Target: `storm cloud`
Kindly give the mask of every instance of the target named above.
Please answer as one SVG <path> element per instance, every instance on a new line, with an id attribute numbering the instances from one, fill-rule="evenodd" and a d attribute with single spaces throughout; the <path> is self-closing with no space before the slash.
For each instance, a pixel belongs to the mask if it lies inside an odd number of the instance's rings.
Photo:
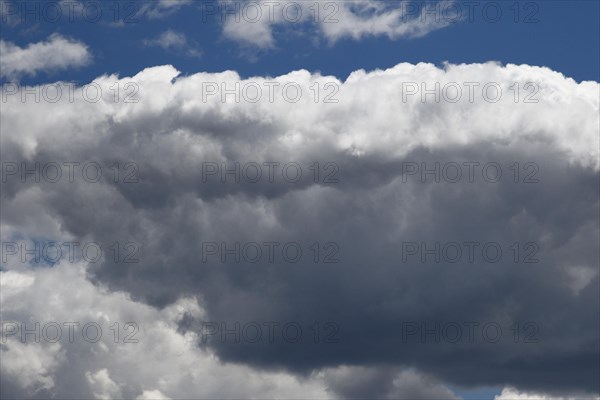
<path id="1" fill-rule="evenodd" d="M 444 384 L 461 387 L 508 386 L 538 393 L 587 396 L 598 393 L 599 277 L 599 83 L 577 82 L 547 68 L 496 63 L 445 65 L 403 63 L 386 70 L 356 71 L 343 81 L 303 70 L 282 76 L 241 79 L 235 71 L 181 76 L 171 65 L 149 68 L 132 77 L 102 76 L 93 81 L 104 95 L 97 103 L 86 100 L 81 88 L 76 88 L 72 103 L 65 94 L 57 103 L 22 101 L 21 93 L 2 93 L 2 240 L 42 240 L 137 244 L 136 263 L 106 256 L 97 262 L 33 269 L 12 255 L 3 264 L 3 281 L 16 282 L 37 274 L 57 291 L 66 290 L 51 276 L 54 271 L 114 305 L 104 307 L 112 311 L 127 303 L 132 312 L 126 319 L 156 327 L 161 318 L 168 322 L 168 338 L 176 343 L 187 340 L 196 354 L 210 354 L 259 381 L 279 373 L 283 383 L 272 390 L 273 396 L 294 397 L 305 384 L 314 397 L 449 398 L 454 395 Z M 157 389 L 166 397 L 185 397 L 185 389 L 166 381 L 150 388 L 157 371 L 128 375 L 123 362 L 95 361 L 77 393 L 113 390 L 108 396 L 136 396 Z M 44 390 L 59 393 L 70 378 L 53 364 L 31 376 L 53 376 L 38 383 Z M 62 176 L 56 183 L 43 174 L 43 165 L 62 164 Z M 80 172 L 86 161 L 103 167 L 97 182 Z M 17 303 L 3 302 L 3 312 L 18 321 Z M 132 96 L 115 99 L 110 88 L 117 84 Z M 9 342 L 3 345 L 3 355 L 27 350 Z M 30 388 L 31 382 L 4 383 L 3 388 Z M 24 165 L 30 170 L 39 162 L 39 183 L 34 173 L 21 174 Z M 64 163 L 79 162 L 70 180 Z M 69 358 L 74 345 L 52 350 Z M 15 299 L 34 283 L 27 281 L 14 293 Z M 251 387 L 249 392 L 264 395 L 264 387 Z"/>

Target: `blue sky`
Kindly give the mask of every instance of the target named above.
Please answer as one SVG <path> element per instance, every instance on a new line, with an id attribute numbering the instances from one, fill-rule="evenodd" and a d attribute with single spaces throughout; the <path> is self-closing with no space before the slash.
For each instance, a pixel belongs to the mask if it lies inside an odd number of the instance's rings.
<path id="1" fill-rule="evenodd" d="M 345 78 L 350 72 L 361 68 L 367 70 L 391 67 L 400 62 L 473 63 L 493 60 L 508 63 L 547 66 L 577 80 L 598 80 L 600 54 L 599 1 L 550 1 L 524 2 L 500 1 L 502 16 L 493 24 L 495 9 L 488 9 L 488 22 L 483 13 L 485 1 L 473 8 L 473 21 L 464 20 L 431 32 L 423 37 L 391 39 L 383 35 L 364 37 L 359 40 L 347 37 L 331 44 L 308 23 L 274 27 L 275 46 L 269 49 L 261 49 L 229 39 L 223 35 L 220 18 L 209 13 L 209 9 L 198 5 L 207 2 L 194 1 L 158 17 L 149 17 L 142 13 L 140 3 L 134 5 L 130 2 L 107 2 L 99 23 L 93 23 L 79 18 L 71 23 L 64 14 L 58 23 L 51 23 L 42 18 L 33 22 L 31 15 L 25 24 L 2 24 L 2 39 L 22 47 L 29 43 L 43 41 L 54 32 L 78 40 L 89 46 L 93 59 L 86 67 L 22 77 L 22 83 L 36 83 L 64 79 L 86 82 L 103 73 L 133 74 L 146 67 L 171 63 L 185 74 L 201 71 L 215 72 L 233 68 L 244 77 L 254 75 L 277 75 L 301 68 Z M 200 53 L 191 55 L 184 49 L 167 49 L 143 44 L 169 30 L 185 34 L 187 45 Z M 117 7 L 123 20 L 127 14 L 137 21 L 116 26 L 111 23 Z M 463 15 L 467 15 L 468 8 L 463 4 Z"/>

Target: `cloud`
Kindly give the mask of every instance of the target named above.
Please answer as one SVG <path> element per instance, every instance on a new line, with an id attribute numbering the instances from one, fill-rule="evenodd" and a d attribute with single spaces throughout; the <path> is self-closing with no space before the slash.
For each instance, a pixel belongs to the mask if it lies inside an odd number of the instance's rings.
<path id="1" fill-rule="evenodd" d="M 85 374 L 86 379 L 91 388 L 95 399 L 106 399 L 123 398 L 119 386 L 110 377 L 106 368 L 103 368 L 94 373 L 87 371 Z"/>
<path id="2" fill-rule="evenodd" d="M 504 388 L 500 395 L 495 396 L 494 400 L 570 400 L 583 399 L 596 400 L 600 399 L 600 397 L 596 396 L 584 396 L 578 395 L 577 397 L 567 396 L 566 397 L 541 394 L 519 392 L 513 388 Z"/>
<path id="3" fill-rule="evenodd" d="M 136 398 L 138 400 L 169 400 L 169 398 L 164 395 L 164 394 L 157 390 L 145 390 L 141 395 Z"/>
<path id="4" fill-rule="evenodd" d="M 289 373 L 261 371 L 245 366 L 221 362 L 214 353 L 200 349 L 195 344 L 199 337 L 193 333 L 182 333 L 178 328 L 178 321 L 186 315 L 203 318 L 205 312 L 195 298 L 186 298 L 160 311 L 133 300 L 123 293 L 112 293 L 91 284 L 85 277 L 86 264 L 64 262 L 51 269 L 38 269 L 25 272 L 0 271 L 4 323 L 20 321 L 32 332 L 35 321 L 42 326 L 54 322 L 63 327 L 62 336 L 56 344 L 42 340 L 34 341 L 31 333 L 28 341 L 23 343 L 19 332 L 15 335 L 4 332 L 0 349 L 3 362 L 0 394 L 5 398 L 91 398 L 100 399 L 123 398 L 151 399 L 190 398 L 298 398 L 317 399 L 358 398 L 360 394 L 381 395 L 377 398 L 426 399 L 436 398 L 455 399 L 453 393 L 439 383 L 412 370 L 350 367 L 327 368 L 313 373 L 308 377 L 297 377 Z M 134 336 L 135 343 L 125 343 L 123 336 L 115 336 L 115 323 L 120 330 L 127 321 L 134 321 L 139 327 Z M 92 322 L 97 323 L 103 332 L 97 343 L 84 340 L 82 326 Z M 74 329 L 71 341 L 65 322 L 80 323 Z"/>
<path id="5" fill-rule="evenodd" d="M 67 38 L 55 33 L 50 36 L 46 41 L 29 44 L 26 48 L 22 48 L 10 42 L 0 40 L 0 53 L 2 57 L 0 62 L 1 76 L 11 79 L 17 79 L 23 75 L 35 76 L 38 72 L 50 72 L 72 68 L 76 68 L 84 66 L 90 63 L 92 58 L 91 54 L 87 46 L 81 42 L 76 40 Z"/>
<path id="6" fill-rule="evenodd" d="M 188 5 L 193 4 L 192 0 L 153 0 L 140 4 L 139 12 L 136 12 L 136 14 L 143 15 L 150 19 L 160 19 L 165 18 L 176 13 L 182 8 Z"/>
<path id="7" fill-rule="evenodd" d="M 275 29 L 281 28 L 291 30 L 298 30 L 309 25 L 314 28 L 331 44 L 345 38 L 359 40 L 371 36 L 386 36 L 391 39 L 420 37 L 434 31 L 451 25 L 448 19 L 427 15 L 428 8 L 434 7 L 438 13 L 453 3 L 451 0 L 438 3 L 421 4 L 419 10 L 413 10 L 416 3 L 409 7 L 407 3 L 399 2 L 387 3 L 369 0 L 335 1 L 309 3 L 303 2 L 292 3 L 293 7 L 276 5 L 272 2 L 266 1 L 241 3 L 229 0 L 221 0 L 219 9 L 221 17 L 225 19 L 223 26 L 223 36 L 248 46 L 264 49 L 276 47 Z"/>
<path id="8" fill-rule="evenodd" d="M 197 57 L 201 54 L 196 45 L 190 45 L 185 34 L 174 31 L 169 29 L 154 39 L 148 40 L 144 40 L 144 45 L 149 46 L 156 46 L 168 51 L 173 51 L 184 52 L 190 56 Z"/>
<path id="9" fill-rule="evenodd" d="M 66 262 L 51 269 L 39 269 L 27 272 L 1 271 L 3 323 L 17 321 L 27 323 L 26 328 L 31 330 L 37 321 L 43 326 L 54 321 L 64 328 L 62 336 L 57 343 L 49 343 L 42 339 L 35 342 L 32 334 L 24 344 L 19 335 L 3 334 L 0 349 L 2 357 L 0 387 L 1 398 L 136 398 L 141 399 L 266 397 L 275 398 L 330 398 L 320 377 L 300 380 L 290 374 L 262 372 L 240 365 L 223 363 L 212 354 L 195 347 L 195 335 L 184 335 L 178 332 L 177 320 L 185 313 L 199 317 L 204 312 L 193 298 L 184 299 L 161 311 L 133 301 L 123 293 L 110 293 L 86 281 L 84 264 Z M 123 325 L 128 321 L 135 321 L 140 327 L 134 338 L 138 343 L 125 343 L 122 335 L 115 341 L 115 322 L 124 335 Z M 102 328 L 102 334 L 98 342 L 92 343 L 83 339 L 82 327 L 88 322 L 95 322 Z M 73 332 L 73 341 L 69 341 L 69 334 L 64 322 L 80 322 Z M 17 283 L 28 281 L 28 286 Z M 92 328 L 90 338 L 96 335 Z"/>
<path id="10" fill-rule="evenodd" d="M 427 400 L 438 399 L 457 400 L 456 394 L 438 382 L 413 370 L 402 370 L 398 368 L 388 368 L 384 367 L 374 368 L 342 366 L 334 369 L 329 369 L 324 372 L 325 381 L 329 388 L 335 392 L 341 399 L 362 399 L 366 398 L 389 399 L 402 399 Z"/>
<path id="11" fill-rule="evenodd" d="M 396 3 L 390 7 L 381 2 L 369 0 L 362 0 L 351 2 L 339 2 L 339 18 L 336 14 L 336 23 L 328 23 L 324 18 L 320 25 L 325 37 L 332 43 L 344 38 L 350 38 L 358 40 L 371 36 L 386 36 L 391 39 L 422 37 L 436 30 L 444 28 L 451 24 L 445 19 L 427 15 L 427 7 L 434 6 L 438 12 L 453 3 L 452 1 L 443 1 L 438 3 L 422 4 L 418 14 L 413 16 L 404 3 Z"/>
<path id="12" fill-rule="evenodd" d="M 171 30 L 167 30 L 158 36 L 156 39 L 145 41 L 145 45 L 153 45 L 161 47 L 166 50 L 168 49 L 182 47 L 186 45 L 187 41 L 185 34 L 176 32 Z"/>
<path id="13" fill-rule="evenodd" d="M 513 386 L 520 391 L 566 396 L 573 393 L 591 394 L 598 390 L 598 255 L 599 103 L 597 82 L 577 82 L 547 68 L 524 65 L 477 64 L 443 65 L 401 63 L 387 70 L 356 71 L 343 81 L 303 70 L 281 76 L 241 79 L 235 71 L 181 75 L 172 65 L 148 68 L 131 77 L 102 76 L 93 81 L 104 90 L 135 82 L 140 102 L 128 103 L 107 97 L 96 103 L 86 102 L 79 93 L 55 103 L 22 102 L 17 92 L 3 103 L 1 160 L 8 163 L 95 162 L 106 167 L 103 180 L 94 184 L 78 179 L 56 183 L 8 177 L 1 192 L 3 238 L 36 238 L 40 231 L 56 240 L 131 241 L 141 244 L 140 263 L 124 264 L 109 257 L 85 266 L 85 277 L 56 268 L 36 268 L 35 287 L 12 303 L 2 299 L 16 320 L 46 307 L 52 290 L 62 286 L 72 295 L 57 300 L 57 318 L 96 318 L 114 309 L 111 321 L 133 319 L 151 327 L 130 358 L 118 355 L 111 342 L 98 361 L 87 362 L 69 372 L 97 374 L 102 368 L 127 398 L 155 390 L 178 399 L 196 391 L 195 375 L 181 372 L 197 364 L 203 378 L 203 394 L 219 398 L 257 392 L 263 397 L 278 397 L 311 389 L 315 398 L 355 391 L 366 393 L 446 393 L 446 387 Z M 499 262 L 477 261 L 402 262 L 402 242 L 427 243 L 472 242 L 501 244 L 504 255 Z M 215 336 L 204 342 L 198 335 L 207 320 L 232 326 L 254 322 L 299 323 L 306 333 L 300 342 L 231 342 Z M 203 243 L 265 243 L 300 243 L 305 255 L 297 264 L 278 257 L 275 262 L 236 262 L 234 255 L 203 260 Z M 203 177 L 204 163 L 236 169 L 235 164 L 280 162 L 273 182 L 265 167 L 262 180 L 254 182 L 228 174 L 228 183 Z M 459 343 L 435 339 L 436 325 L 478 323 L 473 343 L 465 329 Z M 114 163 L 136 162 L 140 182 L 128 183 L 114 179 Z M 450 182 L 441 166 L 479 162 L 473 182 L 466 167 L 459 182 Z M 80 381 L 77 393 L 102 393 L 101 388 L 90 389 L 87 379 L 76 380 L 58 367 L 51 369 L 53 383 Z M 282 180 L 281 166 L 291 161 L 302 167 L 303 177 L 296 183 Z M 320 259 L 331 251 L 322 244 L 336 242 L 339 264 L 314 263 L 316 241 Z M 401 338 L 407 322 L 435 332 L 406 341 Z M 492 183 L 480 168 L 493 161 L 502 167 L 502 179 Z M 490 343 L 480 329 L 493 321 L 503 332 L 498 341 Z M 29 267 L 12 258 L 2 267 L 10 273 L 29 274 Z M 303 95 L 292 103 L 280 91 L 293 82 Z M 427 167 L 427 183 L 404 169 L 407 164 Z M 327 162 L 336 164 L 338 183 L 325 182 Z M 314 344 L 315 322 L 323 329 L 320 338 L 332 336 L 338 341 Z M 537 263 L 520 262 L 532 252 L 526 243 L 537 243 Z M 226 369 L 203 363 L 213 354 Z M 249 101 L 256 86 L 263 88 L 261 99 Z M 450 95 L 457 85 L 463 90 L 460 99 Z M 63 303 L 74 298 L 81 302 L 77 308 Z M 267 83 L 274 84 L 274 99 L 270 99 Z M 207 90 L 227 88 L 227 95 Z M 2 295 L 20 290 L 3 287 Z M 490 98 L 499 87 L 503 96 Z M 533 174 L 538 183 L 524 182 Z"/>

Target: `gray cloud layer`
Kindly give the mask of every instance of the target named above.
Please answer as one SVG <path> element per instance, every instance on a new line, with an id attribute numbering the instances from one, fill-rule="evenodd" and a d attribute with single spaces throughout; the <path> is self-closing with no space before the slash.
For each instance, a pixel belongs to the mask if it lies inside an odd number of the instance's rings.
<path id="1" fill-rule="evenodd" d="M 444 66 L 401 64 L 387 71 L 355 72 L 344 82 L 299 70 L 277 78 L 253 78 L 240 83 L 298 82 L 304 95 L 297 103 L 275 100 L 222 102 L 219 95 L 201 101 L 207 82 L 241 82 L 234 72 L 177 77 L 177 71 L 168 66 L 146 69 L 133 78 L 120 78 L 120 85 L 134 81 L 139 87 L 139 103 L 102 102 L 23 103 L 14 95 L 3 105 L 1 157 L 6 162 L 95 161 L 104 166 L 134 161 L 139 169 L 139 183 L 113 183 L 110 170 L 101 182 L 23 183 L 11 175 L 2 186 L 2 237 L 73 238 L 102 242 L 129 241 L 141 243 L 140 263 L 128 264 L 105 261 L 88 266 L 88 279 L 164 311 L 183 297 L 196 297 L 206 313 L 182 313 L 177 319 L 179 333 L 199 333 L 203 322 L 298 322 L 306 329 L 315 322 L 337 324 L 337 343 L 313 344 L 307 333 L 299 343 L 233 343 L 213 337 L 206 343 L 196 337 L 200 351 L 213 351 L 223 360 L 275 372 L 286 371 L 308 379 L 321 369 L 329 386 L 338 396 L 413 396 L 412 385 L 425 393 L 449 393 L 434 380 L 465 386 L 496 385 L 556 394 L 598 392 L 598 236 L 598 82 L 578 83 L 546 68 L 490 64 Z M 221 262 L 215 255 L 202 262 L 202 242 L 270 242 L 298 242 L 305 252 L 301 262 L 249 263 Z M 299 163 L 305 174 L 298 183 L 263 179 L 259 183 L 203 181 L 203 162 L 262 162 Z M 497 242 L 504 250 L 500 261 L 492 264 L 477 257 L 475 261 L 420 263 L 417 257 L 402 261 L 402 243 L 469 242 Z M 407 322 L 432 328 L 437 323 L 497 322 L 504 332 L 497 343 L 482 341 L 479 329 L 474 342 L 419 343 L 418 334 L 403 342 L 402 333 Z M 406 174 L 407 162 L 432 167 L 437 163 L 497 162 L 502 167 L 502 179 L 495 183 L 481 176 L 480 166 L 470 183 L 465 167 L 460 182 L 421 182 L 418 175 Z M 473 102 L 466 91 L 457 103 L 416 95 L 402 101 L 407 82 L 421 83 L 480 82 Z M 313 263 L 312 243 L 337 243 L 339 264 Z M 338 103 L 314 102 L 310 86 L 330 82 L 339 86 Z M 310 166 L 315 162 L 336 164 L 338 183 L 314 182 Z M 513 83 L 538 83 L 537 103 L 514 102 Z M 514 342 L 513 323 L 535 323 L 537 343 Z M 491 81 L 503 88 L 502 98 L 494 104 L 482 98 L 480 88 Z M 537 263 L 524 263 L 527 242 L 538 244 Z M 118 77 L 98 77 L 100 87 L 109 88 Z M 532 170 L 524 165 L 535 166 L 535 183 L 522 182 Z M 514 263 L 511 245 L 519 245 L 518 263 Z M 518 183 L 511 167 L 518 161 Z"/>

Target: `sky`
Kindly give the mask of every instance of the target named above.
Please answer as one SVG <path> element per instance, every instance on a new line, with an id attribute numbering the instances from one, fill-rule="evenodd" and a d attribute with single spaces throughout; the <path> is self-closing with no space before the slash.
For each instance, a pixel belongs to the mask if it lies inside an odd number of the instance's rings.
<path id="1" fill-rule="evenodd" d="M 459 2 L 455 9 L 438 2 L 438 12 L 425 15 L 425 22 L 438 20 L 449 23 L 444 29 L 435 30 L 416 40 L 405 37 L 390 38 L 385 34 L 373 35 L 366 33 L 358 40 L 344 36 L 333 42 L 312 29 L 316 10 L 312 2 L 299 2 L 314 8 L 305 10 L 302 17 L 309 20 L 272 26 L 272 43 L 257 41 L 258 46 L 222 32 L 222 19 L 237 6 L 198 1 L 176 5 L 176 0 L 163 3 L 173 5 L 146 11 L 149 2 L 108 2 L 99 14 L 93 2 L 78 10 L 74 5 L 62 7 L 60 13 L 54 8 L 38 2 L 13 8 L 4 5 L 2 40 L 21 46 L 46 40 L 53 32 L 75 39 L 89 46 L 90 57 L 94 60 L 84 68 L 66 71 L 41 72 L 35 76 L 26 76 L 22 82 L 35 83 L 68 78 L 84 83 L 102 74 L 118 73 L 129 77 L 147 66 L 172 64 L 185 75 L 200 71 L 213 72 L 234 69 L 243 77 L 258 75 L 276 76 L 302 68 L 343 79 L 357 69 L 371 70 L 389 68 L 400 62 L 457 63 L 474 63 L 490 61 L 546 66 L 578 81 L 597 80 L 600 66 L 600 34 L 598 25 L 599 3 L 595 1 L 492 2 L 492 6 L 479 2 Z M 147 44 L 166 32 L 172 32 L 185 41 L 165 46 Z M 265 20 L 275 20 L 284 14 L 283 5 L 264 8 Z M 424 2 L 412 2 L 404 8 L 409 19 L 417 15 L 416 7 L 423 7 Z M 336 9 L 319 7 L 321 19 L 336 19 Z M 251 21 L 257 14 L 253 8 L 245 8 L 240 21 Z M 295 8 L 289 7 L 286 12 L 290 21 L 296 21 Z M 436 10 L 435 5 L 428 5 L 429 10 Z"/>
<path id="2" fill-rule="evenodd" d="M 0 1 L 0 150 L 1 166 L 0 223 L 0 398 L 170 399 L 195 398 L 549 400 L 600 399 L 600 197 L 600 1 L 241 1 L 162 0 L 140 1 Z"/>

